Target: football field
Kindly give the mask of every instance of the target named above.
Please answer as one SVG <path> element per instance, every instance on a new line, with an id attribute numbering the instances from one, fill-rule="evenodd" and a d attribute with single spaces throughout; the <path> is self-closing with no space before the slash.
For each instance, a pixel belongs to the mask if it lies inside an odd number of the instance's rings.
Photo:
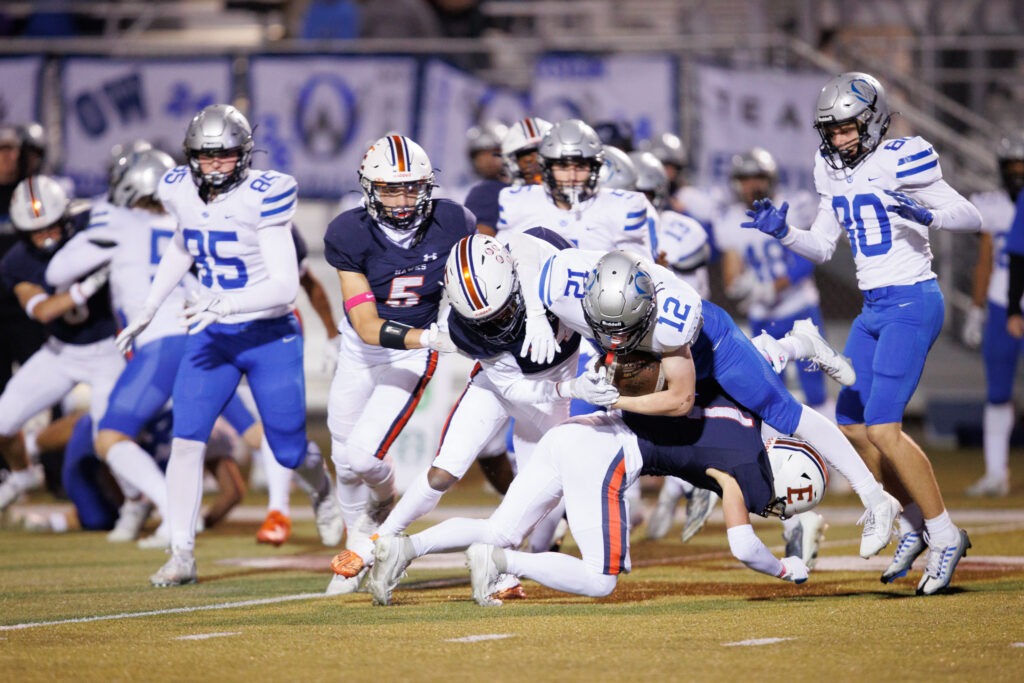
<path id="1" fill-rule="evenodd" d="M 163 552 L 109 543 L 98 533 L 39 534 L 11 528 L 0 531 L 0 668 L 6 681 L 107 680 L 187 681 L 436 680 L 763 680 L 768 677 L 790 681 L 855 680 L 1024 680 L 1024 479 L 1017 475 L 1011 497 L 978 501 L 959 493 L 981 473 L 981 454 L 976 450 L 930 451 L 954 521 L 968 530 L 973 546 L 945 596 L 914 597 L 923 557 L 909 576 L 888 586 L 878 580 L 895 546 L 869 561 L 857 557 L 860 509 L 854 496 L 828 496 L 820 509 L 829 525 L 817 567 L 806 584 L 796 586 L 747 570 L 730 556 L 720 511 L 689 544 L 678 541 L 682 509 L 668 538 L 646 542 L 641 526 L 632 535 L 633 570 L 609 597 L 598 600 L 568 596 L 525 581 L 528 599 L 484 609 L 473 604 L 461 554 L 426 557 L 414 563 L 389 608 L 373 607 L 367 594 L 324 597 L 333 550 L 320 545 L 300 492 L 293 496 L 296 523 L 293 538 L 279 549 L 256 544 L 254 534 L 264 511 L 255 495 L 222 526 L 198 536 L 199 585 L 168 589 L 151 589 L 147 577 L 165 561 Z M 474 472 L 445 498 L 432 519 L 455 514 L 483 516 L 497 501 Z M 776 521 L 757 521 L 754 528 L 777 555 L 782 552 L 781 527 Z M 15 507 L 61 505 L 43 494 Z M 1024 456 L 1014 453 L 1010 469 L 1024 473 Z M 644 502 L 651 506 L 657 491 L 648 491 Z"/>

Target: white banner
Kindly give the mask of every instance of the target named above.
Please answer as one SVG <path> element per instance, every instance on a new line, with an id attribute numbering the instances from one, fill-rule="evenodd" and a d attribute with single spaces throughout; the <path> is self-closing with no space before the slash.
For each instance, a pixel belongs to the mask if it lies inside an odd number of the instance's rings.
<path id="1" fill-rule="evenodd" d="M 821 139 L 812 126 L 816 99 L 828 76 L 822 73 L 795 73 L 778 70 L 734 69 L 700 66 L 698 70 L 700 131 L 696 145 L 698 156 L 695 160 L 699 173 L 698 184 L 710 187 L 727 185 L 731 160 L 734 155 L 758 146 L 770 151 L 779 165 L 779 188 L 799 189 L 813 191 L 813 160 Z"/>
<path id="2" fill-rule="evenodd" d="M 677 130 L 677 91 L 676 61 L 669 55 L 613 55 L 605 57 L 577 56 L 548 56 L 537 61 L 531 97 L 535 115 L 554 122 L 570 118 L 579 118 L 591 124 L 603 122 L 629 122 L 636 140 L 646 139 L 659 132 Z"/>
<path id="3" fill-rule="evenodd" d="M 462 200 L 468 188 L 478 180 L 474 174 L 469 160 L 466 134 L 469 128 L 483 122 L 498 121 L 507 125 L 530 115 L 526 94 L 504 88 L 491 86 L 477 77 L 463 72 L 441 61 L 431 60 L 424 69 L 422 103 L 417 140 L 424 148 L 437 172 L 438 196 L 447 196 Z"/>
<path id="4" fill-rule="evenodd" d="M 409 58 L 307 57 L 254 57 L 251 63 L 251 121 L 257 128 L 256 136 L 257 149 L 269 150 L 266 166 L 296 176 L 301 196 L 340 199 L 346 193 L 359 191 L 357 172 L 361 159 L 371 143 L 392 130 L 412 136 L 414 124 L 414 101 L 416 81 L 416 61 Z"/>
<path id="5" fill-rule="evenodd" d="M 112 146 L 142 139 L 180 159 L 182 143 L 189 120 L 201 109 L 211 104 L 231 102 L 231 77 L 230 60 L 226 58 L 208 59 L 157 60 L 94 58 L 72 58 L 65 61 L 61 81 L 65 120 L 66 157 L 64 171 L 74 182 L 78 196 L 88 196 L 105 191 L 107 183 L 106 175 Z"/>
<path id="6" fill-rule="evenodd" d="M 43 61 L 41 57 L 13 57 L 0 59 L 0 123 L 19 125 L 39 120 L 38 107 L 41 69 Z"/>

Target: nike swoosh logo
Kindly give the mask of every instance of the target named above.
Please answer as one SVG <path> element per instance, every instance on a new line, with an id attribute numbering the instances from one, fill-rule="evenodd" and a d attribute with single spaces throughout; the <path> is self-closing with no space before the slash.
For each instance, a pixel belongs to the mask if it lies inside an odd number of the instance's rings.
<path id="1" fill-rule="evenodd" d="M 872 182 L 877 180 L 881 177 L 877 177 L 871 178 L 873 177 L 869 177 L 866 179 L 870 182 Z"/>
<path id="2" fill-rule="evenodd" d="M 902 308 L 913 304 L 913 302 L 908 302 L 900 304 L 899 303 L 898 307 Z"/>
<path id="3" fill-rule="evenodd" d="M 282 339 L 283 343 L 288 343 L 295 340 L 297 337 L 297 335 L 289 335 L 291 336 L 287 336 Z"/>

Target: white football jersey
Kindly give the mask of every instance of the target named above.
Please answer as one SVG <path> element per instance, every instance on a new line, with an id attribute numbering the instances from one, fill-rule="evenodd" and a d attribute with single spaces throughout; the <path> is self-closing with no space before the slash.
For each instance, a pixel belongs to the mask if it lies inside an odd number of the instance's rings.
<path id="1" fill-rule="evenodd" d="M 912 197 L 943 180 L 938 154 L 926 140 L 916 136 L 883 141 L 879 147 L 854 169 L 832 169 L 820 154 L 815 157 L 814 177 L 816 188 L 820 196 L 818 215 L 812 227 L 834 243 L 845 229 L 854 256 L 859 288 L 865 290 L 895 285 L 907 285 L 936 278 L 931 268 L 932 256 L 927 227 L 905 219 L 886 209 L 897 202 L 884 191 L 899 190 Z M 934 207 L 934 202 L 921 202 Z M 960 196 L 950 189 L 956 199 Z"/>
<path id="2" fill-rule="evenodd" d="M 520 232 L 539 226 L 553 230 L 581 249 L 589 249 L 606 252 L 618 249 L 627 250 L 645 258 L 652 258 L 651 224 L 647 221 L 647 200 L 643 194 L 629 191 L 598 188 L 594 196 L 572 209 L 564 210 L 555 205 L 545 185 L 527 185 L 502 189 L 499 196 L 499 210 L 498 231 L 508 230 Z"/>
<path id="3" fill-rule="evenodd" d="M 714 225 L 716 241 L 721 250 L 736 252 L 743 260 L 745 268 L 754 273 L 759 282 L 768 283 L 788 275 L 786 256 L 787 249 L 777 239 L 758 230 L 739 227 L 743 223 L 751 220 L 747 213 L 749 206 L 737 202 L 726 207 Z M 768 320 L 788 317 L 819 303 L 820 297 L 813 277 L 805 277 L 778 293 L 774 305 L 769 306 L 759 301 L 751 303 L 749 317 L 759 320 Z M 809 192 L 796 192 L 789 198 L 788 223 L 792 228 L 807 229 L 813 221 L 817 210 L 817 200 Z M 773 204 L 778 207 L 788 199 L 772 197 Z"/>
<path id="4" fill-rule="evenodd" d="M 227 293 L 263 282 L 269 278 L 259 245 L 258 232 L 264 228 L 289 225 L 295 211 L 297 200 L 297 184 L 291 176 L 273 171 L 251 171 L 244 181 L 229 192 L 218 196 L 208 204 L 203 202 L 186 166 L 180 166 L 168 171 L 158 186 L 158 196 L 170 213 L 177 218 L 178 226 L 174 239 L 195 258 L 200 286 L 206 291 Z M 292 311 L 291 303 L 266 309 L 222 317 L 224 323 L 238 323 L 256 319 L 280 317 Z"/>
<path id="5" fill-rule="evenodd" d="M 65 279 L 65 274 L 75 281 L 99 263 L 108 263 L 110 267 L 109 280 L 112 304 L 121 324 L 137 317 L 142 308 L 164 249 L 175 232 L 176 222 L 172 216 L 139 209 L 123 208 L 102 201 L 94 206 L 87 229 L 78 233 L 61 248 L 52 260 L 47 272 L 48 279 Z M 179 316 L 184 306 L 186 286 L 196 287 L 195 279 L 189 274 L 165 300 L 148 326 L 137 338 L 136 345 L 140 346 L 163 337 L 186 334 Z M 75 267 L 84 272 L 70 273 Z"/>
<path id="6" fill-rule="evenodd" d="M 696 291 L 666 268 L 648 263 L 647 268 L 656 290 L 657 316 L 655 323 L 637 348 L 660 356 L 694 342 L 701 329 L 702 313 L 702 299 Z M 588 339 L 593 339 L 594 335 L 583 314 L 582 302 L 587 275 L 593 271 L 604 252 L 576 249 L 565 249 L 550 258 L 543 268 L 538 286 L 540 296 L 546 308 L 551 311 L 566 325 Z"/>
<path id="7" fill-rule="evenodd" d="M 1015 213 L 1015 206 L 1005 191 L 1000 190 L 973 194 L 969 200 L 978 208 L 982 216 L 982 231 L 990 234 L 992 239 L 992 268 L 987 291 L 987 297 L 990 302 L 1005 308 L 1008 303 L 1008 273 L 1009 259 L 1005 252 L 1005 244 Z"/>
<path id="8" fill-rule="evenodd" d="M 689 216 L 669 210 L 658 213 L 656 228 L 657 242 L 657 251 L 664 252 L 667 263 L 674 266 L 699 259 L 701 253 L 705 251 L 708 244 L 708 235 L 703 225 L 697 220 Z M 701 266 L 686 273 L 675 271 L 677 276 L 696 290 L 702 298 L 710 297 L 710 286 L 707 266 Z"/>

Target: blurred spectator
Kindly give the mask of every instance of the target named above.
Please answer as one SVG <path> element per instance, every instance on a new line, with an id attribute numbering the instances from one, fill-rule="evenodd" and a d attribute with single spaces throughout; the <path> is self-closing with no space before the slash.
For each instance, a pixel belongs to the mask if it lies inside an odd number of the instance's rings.
<path id="1" fill-rule="evenodd" d="M 354 0 L 311 0 L 303 16 L 300 37 L 304 39 L 352 39 L 359 36 L 360 24 L 360 8 Z"/>
<path id="2" fill-rule="evenodd" d="M 441 24 L 426 0 L 359 0 L 359 38 L 428 38 L 439 37 L 443 35 Z"/>

